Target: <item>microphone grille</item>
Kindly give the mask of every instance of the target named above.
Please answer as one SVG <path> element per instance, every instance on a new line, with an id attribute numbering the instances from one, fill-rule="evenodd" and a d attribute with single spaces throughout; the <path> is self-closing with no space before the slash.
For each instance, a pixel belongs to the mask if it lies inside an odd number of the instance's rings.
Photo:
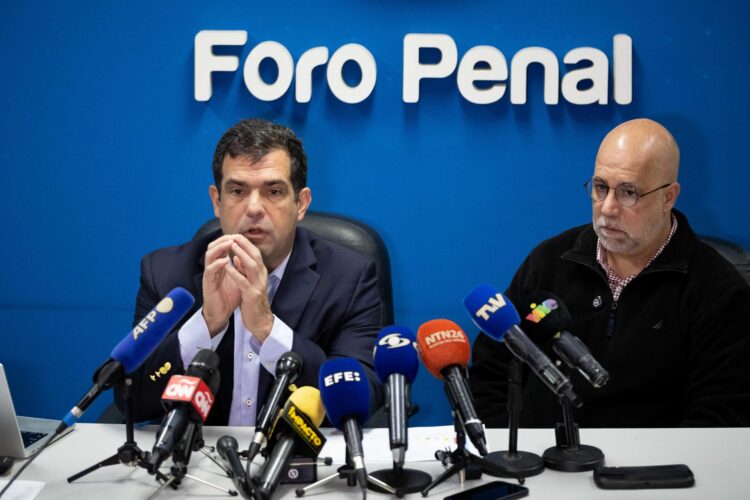
<path id="1" fill-rule="evenodd" d="M 141 321 L 137 323 L 130 333 L 113 348 L 111 355 L 113 359 L 123 364 L 126 374 L 134 371 L 140 366 L 167 334 L 171 331 L 194 304 L 194 297 L 184 288 L 177 287 L 168 293 Z"/>
<path id="2" fill-rule="evenodd" d="M 316 426 L 320 426 L 325 416 L 325 413 L 320 391 L 316 388 L 309 386 L 303 386 L 298 388 L 290 395 L 289 400 L 302 412 L 309 417 Z"/>
<path id="3" fill-rule="evenodd" d="M 334 427 L 341 429 L 344 419 L 350 417 L 357 417 L 362 424 L 367 420 L 370 410 L 370 389 L 364 368 L 360 362 L 352 358 L 337 358 L 328 361 L 321 366 L 319 374 L 319 385 L 322 399 L 329 419 Z"/>
<path id="4" fill-rule="evenodd" d="M 435 319 L 422 324 L 419 328 L 417 334 L 417 344 L 422 361 L 429 372 L 438 379 L 443 380 L 442 370 L 448 366 L 457 365 L 467 367 L 470 360 L 470 344 L 468 338 L 459 325 L 452 321 L 445 319 Z"/>
<path id="5" fill-rule="evenodd" d="M 530 293 L 521 303 L 521 312 L 522 317 L 521 326 L 523 330 L 533 340 L 538 343 L 543 343 L 550 340 L 561 331 L 570 329 L 571 317 L 564 303 L 552 293 L 540 290 Z"/>
<path id="6" fill-rule="evenodd" d="M 302 370 L 304 363 L 301 355 L 293 351 L 288 351 L 280 356 L 277 362 L 275 372 L 275 376 L 278 377 L 284 374 L 288 374 L 291 383 L 298 377 Z"/>
<path id="7" fill-rule="evenodd" d="M 500 342 L 511 327 L 520 323 L 520 317 L 512 303 L 491 285 L 478 285 L 464 299 L 465 306 L 472 320 L 479 329 Z"/>
<path id="8" fill-rule="evenodd" d="M 414 333 L 408 328 L 399 326 L 389 326 L 381 330 L 376 340 L 374 352 L 374 367 L 382 383 L 386 383 L 389 376 L 393 374 L 403 374 L 408 384 L 412 383 L 418 372 L 419 361 L 416 349 L 416 341 Z"/>

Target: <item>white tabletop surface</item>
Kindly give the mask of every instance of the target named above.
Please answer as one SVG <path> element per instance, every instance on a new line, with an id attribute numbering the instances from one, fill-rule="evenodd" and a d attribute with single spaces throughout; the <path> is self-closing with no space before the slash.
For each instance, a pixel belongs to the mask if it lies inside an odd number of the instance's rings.
<path id="1" fill-rule="evenodd" d="M 540 475 L 525 479 L 531 498 L 570 499 L 604 498 L 608 499 L 651 498 L 669 499 L 710 498 L 735 499 L 750 498 L 750 429 L 746 428 L 719 429 L 581 429 L 581 442 L 602 449 L 608 466 L 648 465 L 685 463 L 693 470 L 697 485 L 687 489 L 659 490 L 601 490 L 595 486 L 591 472 L 569 473 L 546 470 Z M 66 481 L 67 477 L 115 453 L 125 440 L 124 426 L 108 424 L 79 424 L 75 431 L 50 447 L 21 475 L 21 480 L 45 482 L 37 499 L 123 498 L 147 498 L 158 486 L 156 480 L 143 469 L 118 465 L 101 468 L 71 484 Z M 450 443 L 452 433 L 449 427 L 410 429 L 410 447 L 407 455 L 408 467 L 424 470 L 435 477 L 444 470 L 442 463 L 428 459 L 436 449 Z M 365 453 L 368 472 L 388 467 L 389 448 L 386 429 L 365 432 Z M 195 452 L 189 465 L 189 473 L 227 488 L 233 488 L 231 480 L 207 458 Z M 554 431 L 540 429 L 521 429 L 519 433 L 519 449 L 540 454 L 554 443 Z M 177 491 L 166 489 L 157 498 L 219 498 L 228 496 L 201 484 L 185 479 Z M 340 498 L 361 498 L 360 490 L 347 487 L 344 481 L 338 479 L 317 490 L 309 492 L 305 498 L 321 499 Z M 343 447 L 339 433 L 334 433 L 320 455 L 334 458 L 334 466 L 319 466 L 318 478 L 333 474 L 343 461 Z M 207 444 L 214 444 L 224 433 L 235 436 L 243 449 L 249 444 L 250 428 L 208 427 L 203 430 Z M 467 481 L 462 487 L 456 475 L 434 489 L 427 498 L 439 498 L 496 479 L 485 475 L 481 480 Z M 487 430 L 488 439 L 493 451 L 507 448 L 507 430 Z M 136 430 L 136 440 L 142 449 L 149 450 L 153 446 L 155 428 Z M 293 485 L 280 485 L 274 498 L 295 498 Z M 396 497 L 369 492 L 368 498 Z M 418 492 L 405 498 L 422 498 Z M 16 462 L 13 472 L 21 465 Z"/>

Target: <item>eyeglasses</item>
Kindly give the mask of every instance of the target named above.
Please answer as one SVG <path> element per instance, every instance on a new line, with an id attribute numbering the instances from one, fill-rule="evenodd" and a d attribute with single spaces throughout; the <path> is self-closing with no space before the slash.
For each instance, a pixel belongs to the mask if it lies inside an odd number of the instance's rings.
<path id="1" fill-rule="evenodd" d="M 639 199 L 647 195 L 668 187 L 673 183 L 668 183 L 644 193 L 639 193 L 632 184 L 624 183 L 614 187 L 616 200 L 622 207 L 631 207 L 635 205 Z M 600 202 L 605 200 L 611 188 L 602 180 L 595 177 L 583 183 L 584 188 L 593 201 Z"/>

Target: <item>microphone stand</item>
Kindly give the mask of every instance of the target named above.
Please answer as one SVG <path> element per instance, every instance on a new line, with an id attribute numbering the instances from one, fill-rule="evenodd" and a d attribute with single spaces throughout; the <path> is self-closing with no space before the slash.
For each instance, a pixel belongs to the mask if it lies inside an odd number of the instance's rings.
<path id="1" fill-rule="evenodd" d="M 183 478 L 187 478 L 226 493 L 231 496 L 238 496 L 237 491 L 221 487 L 217 485 L 194 476 L 187 473 L 187 466 L 193 451 L 201 450 L 205 444 L 202 433 L 202 423 L 190 422 L 186 433 L 172 454 L 173 464 L 170 468 L 171 476 L 165 476 L 156 471 L 158 481 L 162 483 L 159 487 L 152 495 L 148 497 L 148 500 L 155 498 L 160 492 L 168 486 L 176 490 L 181 483 Z M 224 466 L 220 468 L 226 472 Z"/>
<path id="2" fill-rule="evenodd" d="M 371 476 L 380 480 L 405 493 L 412 493 L 420 491 L 431 483 L 432 477 L 425 472 L 413 469 L 403 469 L 405 450 L 399 450 L 398 459 L 394 458 L 392 469 L 383 469 L 373 472 Z M 410 392 L 407 385 L 403 399 L 398 398 L 405 403 L 404 414 L 411 417 L 413 406 L 411 405 Z M 388 397 L 386 397 L 386 413 L 390 416 L 393 410 L 390 406 Z M 368 486 L 374 491 L 382 493 L 386 491 L 373 484 L 372 484 Z M 408 424 L 406 429 L 404 429 L 408 437 Z M 388 389 L 388 385 L 384 385 Z"/>
<path id="3" fill-rule="evenodd" d="M 604 453 L 598 448 L 593 446 L 580 444 L 579 427 L 574 420 L 572 406 L 566 398 L 560 398 L 563 416 L 563 423 L 557 422 L 555 428 L 556 446 L 548 448 L 542 455 L 546 467 L 555 470 L 565 472 L 577 472 L 593 470 L 604 463 Z"/>
<path id="4" fill-rule="evenodd" d="M 126 376 L 123 387 L 125 414 L 126 436 L 126 442 L 119 448 L 115 454 L 67 478 L 67 482 L 70 483 L 102 467 L 120 464 L 133 467 L 140 467 L 148 470 L 150 454 L 149 452 L 145 452 L 139 448 L 134 438 L 133 406 L 132 379 Z M 166 476 L 158 471 L 156 471 L 157 479 L 166 480 Z"/>
<path id="5" fill-rule="evenodd" d="M 495 476 L 516 478 L 521 485 L 525 481 L 523 473 L 508 470 L 502 465 L 471 453 L 465 449 L 466 437 L 463 421 L 455 406 L 453 399 L 449 397 L 452 408 L 452 414 L 454 421 L 454 428 L 456 432 L 456 441 L 457 447 L 455 451 L 437 450 L 434 457 L 442 462 L 444 466 L 450 466 L 421 491 L 422 496 L 426 497 L 429 491 L 457 472 L 461 483 L 466 479 L 480 479 L 483 472 Z"/>
<path id="6" fill-rule="evenodd" d="M 522 407 L 522 395 L 521 391 L 522 377 L 522 363 L 514 356 L 509 366 L 507 403 L 509 435 L 509 449 L 505 451 L 499 451 L 490 453 L 484 458 L 503 467 L 508 471 L 521 474 L 526 477 L 534 476 L 543 472 L 545 465 L 542 457 L 534 453 L 517 450 L 517 440 L 519 424 L 519 418 Z"/>
<path id="7" fill-rule="evenodd" d="M 346 452 L 346 463 L 342 466 L 338 468 L 336 473 L 324 478 L 304 487 L 297 488 L 294 494 L 298 497 L 302 497 L 309 491 L 322 486 L 338 478 L 346 480 L 346 485 L 350 487 L 357 487 L 357 477 L 356 470 L 351 461 L 348 446 Z M 401 499 L 404 495 L 404 491 L 393 487 L 377 478 L 372 475 L 368 474 L 367 479 L 368 486 L 376 486 L 380 491 L 394 495 Z M 366 495 L 366 489 L 363 488 L 363 500 Z"/>
<path id="8" fill-rule="evenodd" d="M 132 378 L 126 377 L 123 382 L 124 410 L 126 433 L 126 441 L 115 454 L 67 478 L 67 482 L 71 483 L 84 476 L 102 467 L 120 464 L 132 467 L 140 467 L 149 471 L 151 453 L 140 449 L 134 438 L 134 428 Z M 179 450 L 175 452 L 176 462 L 172 469 L 173 476 L 169 477 L 157 470 L 154 474 L 157 480 L 164 483 L 150 498 L 152 498 L 167 485 L 176 490 L 182 478 L 187 477 L 216 488 L 227 493 L 232 496 L 237 496 L 236 492 L 208 483 L 201 479 L 186 474 L 186 466 L 193 448 L 192 444 L 196 435 L 195 429 L 191 427 L 187 437 L 192 447 L 185 453 L 177 454 Z M 198 429 L 198 439 L 195 449 L 199 449 L 203 447 L 202 431 Z M 184 456 L 184 465 L 183 460 L 178 457 Z M 176 466 L 179 462 L 181 467 Z"/>

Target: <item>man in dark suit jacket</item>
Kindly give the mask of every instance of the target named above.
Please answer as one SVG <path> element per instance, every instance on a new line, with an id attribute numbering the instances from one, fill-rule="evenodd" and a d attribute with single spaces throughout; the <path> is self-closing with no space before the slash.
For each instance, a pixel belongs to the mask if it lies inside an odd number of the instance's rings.
<path id="1" fill-rule="evenodd" d="M 135 420 L 157 419 L 164 413 L 159 399 L 170 375 L 183 372 L 198 350 L 207 348 L 219 353 L 221 382 L 207 425 L 253 425 L 274 378 L 276 360 L 289 349 L 301 355 L 305 364 L 296 384 L 317 386 L 318 369 L 330 357 L 356 357 L 366 368 L 373 406 L 381 400 L 380 386 L 372 369 L 372 352 L 381 321 L 380 300 L 374 263 L 363 255 L 321 239 L 311 232 L 297 226 L 311 202 L 311 191 L 306 185 L 306 157 L 299 140 L 290 129 L 262 120 L 243 120 L 226 132 L 217 146 L 213 163 L 215 183 L 208 189 L 221 230 L 180 246 L 161 249 L 145 256 L 141 264 L 141 284 L 136 301 L 135 322 L 144 316 L 168 292 L 177 285 L 186 288 L 197 298 L 195 306 L 134 375 Z"/>

